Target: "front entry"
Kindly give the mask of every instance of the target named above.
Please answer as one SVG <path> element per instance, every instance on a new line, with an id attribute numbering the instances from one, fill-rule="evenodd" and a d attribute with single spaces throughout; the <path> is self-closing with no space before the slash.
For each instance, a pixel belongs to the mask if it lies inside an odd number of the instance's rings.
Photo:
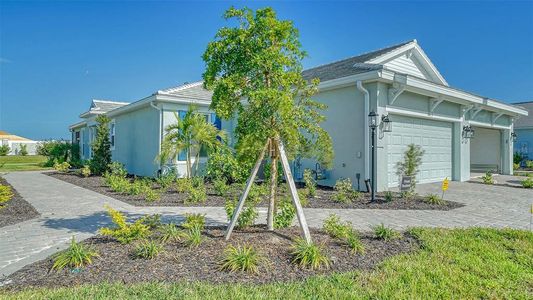
<path id="1" fill-rule="evenodd" d="M 502 169 L 501 140 L 501 131 L 497 129 L 492 129 L 480 127 L 473 127 L 474 131 L 474 136 L 470 141 L 470 166 L 471 172 L 486 172 L 501 173 Z"/>

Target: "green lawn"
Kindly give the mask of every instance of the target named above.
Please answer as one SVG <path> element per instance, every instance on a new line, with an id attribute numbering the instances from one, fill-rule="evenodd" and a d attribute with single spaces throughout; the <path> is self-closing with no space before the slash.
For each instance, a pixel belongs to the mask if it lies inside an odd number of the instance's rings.
<path id="1" fill-rule="evenodd" d="M 40 170 L 49 169 L 42 166 L 46 162 L 47 158 L 43 156 L 35 155 L 30 156 L 0 156 L 0 172 L 21 171 Z"/>
<path id="2" fill-rule="evenodd" d="M 300 299 L 304 298 L 319 299 L 331 298 L 344 299 L 533 299 L 533 232 L 506 229 L 502 230 L 473 228 L 449 230 L 441 229 L 415 229 L 411 231 L 422 240 L 422 249 L 414 253 L 397 256 L 387 260 L 376 270 L 369 272 L 355 272 L 322 277 L 315 277 L 303 282 L 257 285 L 230 284 L 218 285 L 203 283 L 177 283 L 173 284 L 149 283 L 136 285 L 108 284 L 51 290 L 43 289 L 3 295 L 7 299 L 176 299 L 184 298 L 201 299 Z"/>

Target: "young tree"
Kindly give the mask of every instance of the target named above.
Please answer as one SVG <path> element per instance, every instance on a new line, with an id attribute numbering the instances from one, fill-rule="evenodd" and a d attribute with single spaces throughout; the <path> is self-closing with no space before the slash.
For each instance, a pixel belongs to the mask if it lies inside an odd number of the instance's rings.
<path id="1" fill-rule="evenodd" d="M 266 8 L 255 11 L 246 8 L 240 9 L 231 8 L 224 13 L 224 19 L 237 22 L 235 27 L 224 27 L 218 31 L 214 41 L 210 42 L 203 56 L 207 66 L 203 76 L 205 88 L 213 90 L 211 107 L 221 118 L 228 119 L 238 114 L 238 121 L 235 133 L 237 140 L 236 148 L 240 160 L 249 162 L 256 160 L 267 141 L 270 145 L 271 173 L 270 204 L 268 214 L 268 228 L 272 230 L 277 180 L 276 179 L 279 155 L 278 150 L 280 141 L 290 160 L 298 155 L 315 158 L 326 167 L 330 166 L 333 156 L 331 137 L 319 125 L 325 118 L 318 112 L 327 106 L 314 101 L 310 97 L 317 92 L 318 79 L 308 82 L 303 78 L 301 60 L 307 55 L 301 48 L 298 31 L 291 21 L 278 20 L 274 9 Z"/>
<path id="2" fill-rule="evenodd" d="M 175 117 L 178 122 L 170 125 L 165 128 L 166 135 L 163 139 L 161 153 L 158 158 L 163 162 L 171 160 L 175 163 L 178 155 L 181 151 L 186 151 L 186 177 L 190 178 L 192 174 L 192 157 L 194 154 L 196 163 L 195 170 L 196 175 L 198 171 L 198 164 L 202 147 L 209 152 L 216 148 L 219 143 L 217 137 L 224 138 L 224 133 L 211 124 L 207 122 L 204 116 L 198 113 L 196 107 L 190 106 L 186 114 L 181 121 L 176 113 Z"/>
<path id="3" fill-rule="evenodd" d="M 425 152 L 420 145 L 409 144 L 407 149 L 404 154 L 404 160 L 397 163 L 397 174 L 400 176 L 407 176 L 411 177 L 411 192 L 413 192 L 416 184 L 416 176 L 419 172 L 419 168 L 422 163 L 422 158 Z"/>
<path id="4" fill-rule="evenodd" d="M 19 153 L 21 156 L 25 156 L 28 155 L 27 146 L 27 144 L 20 144 L 20 148 Z"/>
<path id="5" fill-rule="evenodd" d="M 104 173 L 108 168 L 108 166 L 111 162 L 111 145 L 109 135 L 109 127 L 110 119 L 104 115 L 100 115 L 96 117 L 97 126 L 96 129 L 96 136 L 94 141 L 91 146 L 92 154 L 91 160 L 89 164 L 92 174 L 100 175 Z"/>

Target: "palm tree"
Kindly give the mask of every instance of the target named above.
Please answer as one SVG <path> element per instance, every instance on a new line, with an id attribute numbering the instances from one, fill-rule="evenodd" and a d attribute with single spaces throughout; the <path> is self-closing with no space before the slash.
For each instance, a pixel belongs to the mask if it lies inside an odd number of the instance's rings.
<path id="1" fill-rule="evenodd" d="M 190 179 L 192 172 L 192 168 L 191 159 L 194 154 L 196 163 L 195 170 L 195 175 L 198 171 L 198 166 L 201 149 L 205 149 L 208 153 L 215 149 L 220 143 L 219 139 L 225 138 L 225 133 L 217 128 L 213 125 L 207 122 L 205 116 L 197 112 L 197 108 L 189 105 L 189 109 L 181 121 L 176 113 L 174 114 L 178 122 L 170 125 L 165 128 L 165 136 L 162 143 L 161 153 L 159 156 L 160 160 L 165 162 L 171 159 L 176 163 L 177 155 L 183 151 L 186 151 L 186 177 Z"/>

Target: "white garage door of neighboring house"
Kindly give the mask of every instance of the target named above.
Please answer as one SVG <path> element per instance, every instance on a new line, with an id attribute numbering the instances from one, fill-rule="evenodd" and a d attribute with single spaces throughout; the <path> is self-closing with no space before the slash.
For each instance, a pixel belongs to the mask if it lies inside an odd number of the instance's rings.
<path id="1" fill-rule="evenodd" d="M 451 179 L 452 167 L 452 123 L 432 120 L 395 115 L 391 115 L 393 129 L 388 138 L 388 183 L 390 187 L 398 186 L 399 178 L 397 174 L 397 162 L 403 160 L 404 154 L 409 144 L 413 143 L 421 146 L 425 152 L 417 179 L 418 182 L 423 183 L 440 181 L 447 177 Z"/>

